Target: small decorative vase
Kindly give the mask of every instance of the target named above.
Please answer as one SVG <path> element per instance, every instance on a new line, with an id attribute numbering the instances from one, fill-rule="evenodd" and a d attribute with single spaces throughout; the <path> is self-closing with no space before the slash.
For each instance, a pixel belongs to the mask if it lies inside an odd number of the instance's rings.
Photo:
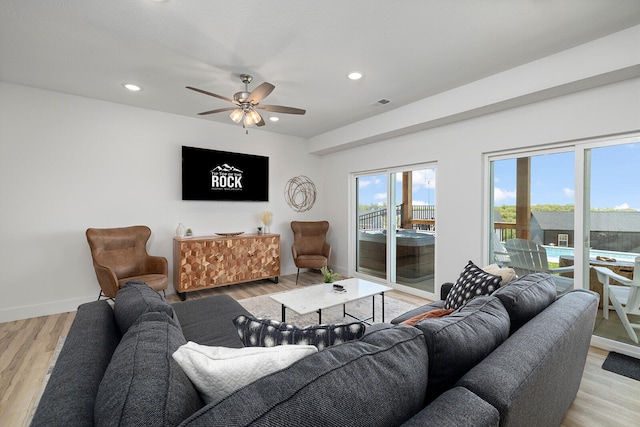
<path id="1" fill-rule="evenodd" d="M 176 230 L 176 236 L 179 237 L 183 237 L 185 234 L 185 226 L 181 223 L 180 222 Z"/>
<path id="2" fill-rule="evenodd" d="M 270 231 L 270 226 L 265 224 L 264 231 L 265 234 L 268 234 Z"/>

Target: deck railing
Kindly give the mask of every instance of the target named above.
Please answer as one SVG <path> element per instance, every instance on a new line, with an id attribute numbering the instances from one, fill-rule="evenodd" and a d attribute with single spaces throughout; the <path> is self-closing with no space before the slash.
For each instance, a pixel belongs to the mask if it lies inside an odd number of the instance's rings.
<path id="1" fill-rule="evenodd" d="M 360 215 L 358 221 L 358 225 L 361 230 L 386 228 L 387 222 L 387 212 L 385 208 L 367 212 Z M 494 230 L 499 238 L 502 242 L 516 237 L 516 222 L 494 222 Z M 414 205 L 412 208 L 412 219 L 435 219 L 435 206 L 431 205 Z M 396 219 L 396 223 L 400 225 L 401 219 L 401 205 L 397 205 L 395 211 Z"/>
<path id="2" fill-rule="evenodd" d="M 360 230 L 371 229 L 377 229 L 386 228 L 387 222 L 387 212 L 385 207 L 377 210 L 367 212 L 360 215 L 358 219 L 358 225 Z M 435 218 L 435 206 L 431 205 L 414 205 L 412 208 L 412 219 L 431 219 Z M 395 206 L 396 224 L 401 224 L 401 205 Z"/>

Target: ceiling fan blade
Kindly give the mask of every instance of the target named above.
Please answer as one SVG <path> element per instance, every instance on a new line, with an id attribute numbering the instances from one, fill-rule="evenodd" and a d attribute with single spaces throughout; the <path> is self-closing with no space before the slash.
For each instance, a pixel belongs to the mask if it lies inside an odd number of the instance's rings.
<path id="1" fill-rule="evenodd" d="M 256 126 L 264 126 L 265 124 L 265 122 L 261 115 L 260 117 L 260 121 L 256 123 Z"/>
<path id="2" fill-rule="evenodd" d="M 186 88 L 200 93 L 215 97 L 224 100 L 237 104 L 237 102 L 230 98 L 226 97 L 216 94 L 200 89 L 188 86 Z"/>
<path id="3" fill-rule="evenodd" d="M 199 113 L 197 114 L 200 115 L 206 115 L 211 114 L 228 111 L 234 110 L 237 108 L 235 107 L 226 107 L 228 108 L 224 108 L 213 110 L 207 111 Z"/>
<path id="4" fill-rule="evenodd" d="M 303 115 L 307 112 L 305 111 L 307 110 L 290 107 L 281 106 L 273 105 L 259 105 L 255 108 L 261 109 L 272 112 Z"/>
<path id="5" fill-rule="evenodd" d="M 257 104 L 269 95 L 275 88 L 275 86 L 267 82 L 264 82 L 253 90 L 249 95 L 248 100 L 251 104 Z"/>

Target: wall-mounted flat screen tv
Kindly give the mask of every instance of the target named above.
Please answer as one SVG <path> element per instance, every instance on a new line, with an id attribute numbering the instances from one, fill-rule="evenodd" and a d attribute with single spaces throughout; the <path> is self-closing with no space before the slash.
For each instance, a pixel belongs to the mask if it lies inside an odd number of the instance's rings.
<path id="1" fill-rule="evenodd" d="M 269 157 L 182 146 L 182 200 L 248 201 L 268 201 L 269 165 Z"/>

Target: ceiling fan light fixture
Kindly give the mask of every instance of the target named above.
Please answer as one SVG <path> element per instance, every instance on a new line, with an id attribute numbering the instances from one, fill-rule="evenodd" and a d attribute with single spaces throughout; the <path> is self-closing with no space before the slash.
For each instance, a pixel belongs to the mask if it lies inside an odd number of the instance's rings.
<path id="1" fill-rule="evenodd" d="M 240 123 L 241 119 L 242 120 L 244 113 L 244 111 L 243 110 L 238 108 L 238 109 L 233 110 L 231 114 L 230 113 L 230 118 L 236 123 Z"/>
<path id="2" fill-rule="evenodd" d="M 260 115 L 255 111 L 255 110 L 251 109 L 246 113 L 245 123 L 247 118 L 251 121 L 250 125 L 257 124 L 261 119 Z"/>

